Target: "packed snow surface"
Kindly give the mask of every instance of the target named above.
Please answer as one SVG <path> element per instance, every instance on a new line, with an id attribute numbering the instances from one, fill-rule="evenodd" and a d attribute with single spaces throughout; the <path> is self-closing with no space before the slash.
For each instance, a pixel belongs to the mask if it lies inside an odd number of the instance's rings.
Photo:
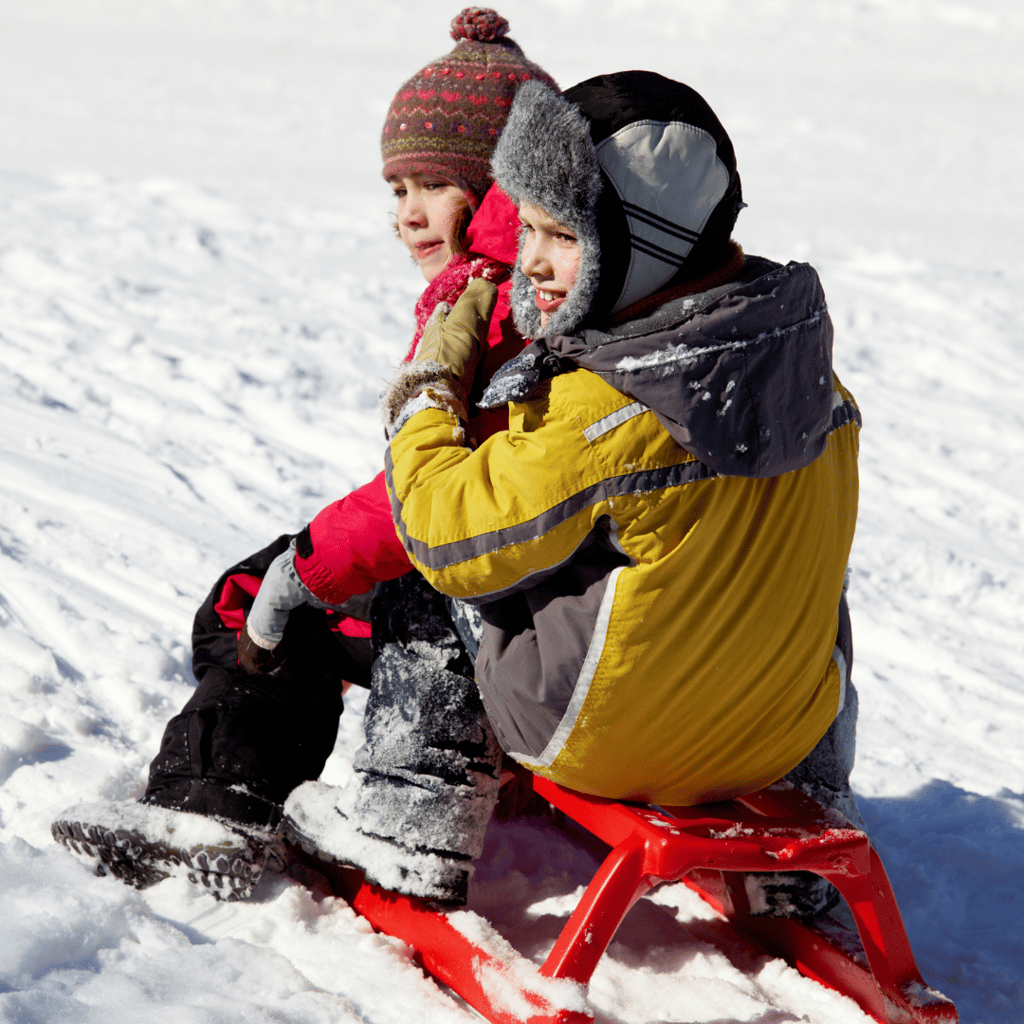
<path id="1" fill-rule="evenodd" d="M 389 191 L 379 179 L 378 133 L 390 97 L 412 72 L 451 47 L 446 27 L 460 0 L 358 4 L 296 0 L 0 0 L 0 896 L 0 1020 L 19 1022 L 455 1024 L 474 1017 L 420 972 L 405 945 L 378 934 L 316 880 L 267 873 L 251 902 L 221 905 L 175 878 L 141 893 L 94 875 L 50 840 L 49 824 L 68 804 L 139 796 L 166 721 L 190 696 L 190 618 L 219 572 L 375 474 L 384 448 L 376 398 L 408 344 L 421 280 L 389 233 Z M 735 235 L 749 252 L 818 267 L 836 327 L 835 367 L 863 409 L 861 508 L 850 586 L 861 710 L 855 789 L 893 882 L 926 983 L 955 999 L 965 1024 L 1010 1024 L 1024 1019 L 1024 304 L 1018 278 L 1024 258 L 1023 8 L 1014 0 L 513 0 L 500 4 L 514 37 L 565 86 L 597 73 L 641 66 L 687 81 L 707 97 L 733 136 L 748 202 Z M 854 1004 L 747 948 L 685 888 L 669 885 L 633 910 L 595 975 L 588 997 L 600 1024 L 664 1022 L 863 1022 Z M 467 915 L 531 956 L 542 957 L 595 865 L 589 854 L 549 825 L 527 819 L 491 830 Z M 360 738 L 360 697 L 351 698 L 325 780 L 343 781 Z"/>

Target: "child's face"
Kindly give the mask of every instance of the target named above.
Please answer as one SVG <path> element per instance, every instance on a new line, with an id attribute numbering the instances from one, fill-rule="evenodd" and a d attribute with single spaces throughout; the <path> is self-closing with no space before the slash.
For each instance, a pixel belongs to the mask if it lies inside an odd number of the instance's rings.
<path id="1" fill-rule="evenodd" d="M 544 208 L 525 202 L 518 211 L 523 231 L 523 240 L 521 254 L 521 269 L 530 280 L 535 290 L 535 302 L 541 314 L 540 325 L 545 328 L 551 315 L 563 303 L 574 285 L 579 271 L 580 255 L 576 232 L 555 220 Z"/>
<path id="2" fill-rule="evenodd" d="M 417 173 L 394 177 L 389 180 L 397 200 L 397 224 L 400 237 L 429 283 L 442 271 L 451 258 L 469 205 L 462 191 L 453 183 L 435 175 Z"/>

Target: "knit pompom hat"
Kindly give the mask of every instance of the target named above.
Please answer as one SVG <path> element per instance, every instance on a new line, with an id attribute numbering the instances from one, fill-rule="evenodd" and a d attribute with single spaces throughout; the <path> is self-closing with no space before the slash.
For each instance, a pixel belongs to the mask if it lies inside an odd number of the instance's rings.
<path id="1" fill-rule="evenodd" d="M 504 125 L 516 90 L 525 81 L 536 80 L 558 89 L 549 75 L 527 59 L 517 44 L 506 37 L 508 22 L 491 8 L 468 7 L 451 21 L 451 35 L 457 45 L 450 53 L 431 62 L 403 85 L 396 94 L 383 127 L 381 139 L 384 179 L 417 173 L 436 174 L 459 185 L 474 211 L 492 182 L 490 158 Z"/>

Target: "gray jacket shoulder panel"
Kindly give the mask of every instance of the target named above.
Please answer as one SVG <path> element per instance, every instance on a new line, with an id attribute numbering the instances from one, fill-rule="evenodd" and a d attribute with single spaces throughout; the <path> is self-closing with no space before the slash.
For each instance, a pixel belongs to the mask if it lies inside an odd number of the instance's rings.
<path id="1" fill-rule="evenodd" d="M 561 338 L 549 339 L 549 348 L 597 374 L 618 390 L 649 406 L 677 442 L 719 474 L 768 478 L 806 466 L 820 454 L 833 424 L 832 327 L 819 277 L 810 265 L 791 263 L 785 266 L 750 257 L 740 279 L 722 288 L 672 301 L 648 316 L 605 332 L 590 331 L 565 347 Z"/>

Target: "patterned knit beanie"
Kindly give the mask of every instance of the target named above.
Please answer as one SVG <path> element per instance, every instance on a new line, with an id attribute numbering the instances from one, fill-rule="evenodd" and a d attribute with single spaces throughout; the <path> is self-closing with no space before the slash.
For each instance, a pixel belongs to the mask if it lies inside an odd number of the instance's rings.
<path id="1" fill-rule="evenodd" d="M 392 102 L 381 136 L 384 178 L 419 173 L 436 174 L 458 184 L 474 211 L 492 182 L 490 163 L 492 152 L 506 121 L 515 91 L 524 81 L 537 80 L 558 89 L 549 75 L 527 59 L 517 44 L 505 37 L 509 23 L 491 8 L 468 7 L 451 22 L 451 36 L 458 43 L 450 53 L 431 62 L 402 86 Z"/>

